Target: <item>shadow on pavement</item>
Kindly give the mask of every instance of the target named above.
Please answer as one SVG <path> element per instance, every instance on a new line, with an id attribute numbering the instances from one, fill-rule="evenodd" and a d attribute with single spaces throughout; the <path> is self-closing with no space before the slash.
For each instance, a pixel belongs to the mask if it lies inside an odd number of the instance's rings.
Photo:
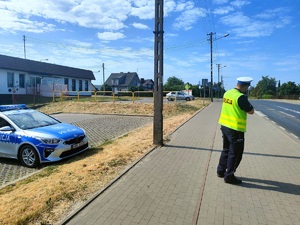
<path id="1" fill-rule="evenodd" d="M 296 159 L 300 159 L 300 157 L 298 156 L 294 156 L 280 155 L 270 154 L 260 153 L 256 153 L 244 151 L 243 155 L 250 155 L 259 156 L 274 157 L 285 158 Z M 221 148 L 220 150 L 214 149 L 203 148 L 188 146 L 179 146 L 166 144 L 163 146 L 167 147 L 180 148 L 194 150 L 200 150 L 216 152 L 221 152 L 222 150 Z"/>
<path id="2" fill-rule="evenodd" d="M 4 158 L 0 158 L 0 164 L 15 165 L 22 166 L 20 162 L 16 159 Z"/>
<path id="3" fill-rule="evenodd" d="M 243 182 L 241 186 L 248 188 L 254 188 L 258 189 L 275 191 L 289 194 L 300 195 L 300 185 L 289 183 L 281 182 L 277 181 L 267 180 L 257 179 L 253 178 L 239 177 L 240 178 L 244 181 Z"/>

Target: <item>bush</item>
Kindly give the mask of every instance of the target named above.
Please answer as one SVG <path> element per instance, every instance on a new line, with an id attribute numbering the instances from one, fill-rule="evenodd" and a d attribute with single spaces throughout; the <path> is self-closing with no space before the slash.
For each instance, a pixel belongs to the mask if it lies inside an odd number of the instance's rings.
<path id="1" fill-rule="evenodd" d="M 262 94 L 262 99 L 272 99 L 273 97 L 273 95 L 268 94 L 264 94 L 263 96 Z"/>

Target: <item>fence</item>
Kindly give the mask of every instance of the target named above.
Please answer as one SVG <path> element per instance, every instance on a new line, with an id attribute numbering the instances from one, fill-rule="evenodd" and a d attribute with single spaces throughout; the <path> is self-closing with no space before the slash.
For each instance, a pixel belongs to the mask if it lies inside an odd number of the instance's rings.
<path id="1" fill-rule="evenodd" d="M 141 91 L 131 92 L 133 91 L 118 91 L 118 93 L 115 93 L 111 91 L 77 91 L 79 92 L 71 91 L 53 91 L 52 98 L 53 98 L 53 102 L 69 100 L 83 101 L 92 101 L 90 100 L 97 102 L 101 101 L 103 102 L 107 101 L 112 102 L 110 101 L 115 102 L 116 100 L 121 101 L 127 101 L 129 100 L 133 102 L 137 99 L 141 97 L 146 97 L 150 96 L 153 97 L 153 92 Z"/>
<path id="2" fill-rule="evenodd" d="M 296 100 L 300 100 L 300 95 L 283 95 L 281 96 L 277 96 L 273 98 L 275 99 L 283 99 Z"/>
<path id="3" fill-rule="evenodd" d="M 53 91 L 52 95 L 53 101 L 53 102 L 70 100 L 83 101 L 88 101 L 103 102 L 128 101 L 132 101 L 133 103 L 137 100 L 141 98 L 149 98 L 154 99 L 154 92 L 152 91 L 119 91 L 115 93 L 111 91 L 77 91 L 79 92 L 71 91 Z M 167 93 L 170 91 L 165 91 L 164 95 Z"/>

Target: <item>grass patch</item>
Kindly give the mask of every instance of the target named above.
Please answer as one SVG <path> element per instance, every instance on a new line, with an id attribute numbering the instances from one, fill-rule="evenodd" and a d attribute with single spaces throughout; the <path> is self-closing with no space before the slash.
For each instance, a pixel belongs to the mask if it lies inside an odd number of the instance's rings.
<path id="1" fill-rule="evenodd" d="M 68 212 L 74 210 L 75 206 L 90 198 L 93 194 L 113 180 L 129 165 L 137 160 L 154 148 L 152 136 L 153 132 L 153 125 L 149 125 L 143 127 L 112 141 L 108 139 L 104 144 L 69 159 L 53 165 L 49 165 L 38 173 L 16 183 L 0 189 L 0 224 L 18 224 L 27 225 L 56 224 L 67 216 Z M 153 104 L 136 104 L 120 103 L 116 104 L 81 102 L 74 103 L 67 102 L 63 103 L 55 103 L 41 107 L 44 112 L 60 112 L 96 113 L 107 112 L 126 114 L 134 114 L 135 111 L 139 115 L 144 114 L 149 115 L 153 115 Z M 176 128 L 187 120 L 198 110 L 203 106 L 202 101 L 195 101 L 164 105 L 164 140 L 168 140 L 168 135 L 173 132 Z"/>
<path id="2" fill-rule="evenodd" d="M 128 164 L 127 163 L 126 159 L 122 158 L 117 158 L 113 159 L 106 164 L 110 167 L 115 167 L 120 166 Z"/>

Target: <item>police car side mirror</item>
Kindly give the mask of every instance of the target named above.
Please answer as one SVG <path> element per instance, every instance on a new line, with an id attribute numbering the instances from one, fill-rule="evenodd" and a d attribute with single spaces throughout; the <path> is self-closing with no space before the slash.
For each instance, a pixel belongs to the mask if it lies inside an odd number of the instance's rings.
<path id="1" fill-rule="evenodd" d="M 1 131 L 14 131 L 15 129 L 9 126 L 3 126 L 5 127 L 1 127 L 0 130 Z"/>

